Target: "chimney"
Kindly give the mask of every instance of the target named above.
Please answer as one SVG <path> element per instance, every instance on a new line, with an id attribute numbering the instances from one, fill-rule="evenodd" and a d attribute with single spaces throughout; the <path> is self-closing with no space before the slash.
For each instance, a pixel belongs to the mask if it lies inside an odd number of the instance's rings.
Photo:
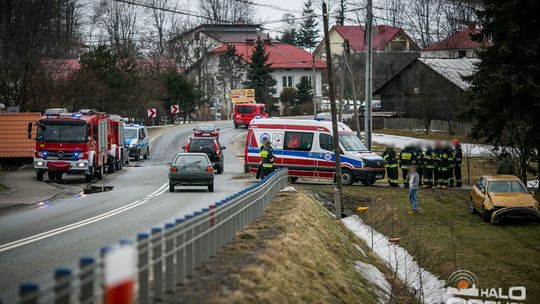
<path id="1" fill-rule="evenodd" d="M 477 26 L 476 22 L 469 22 L 467 28 L 468 26 L 468 28 L 471 32 L 475 32 L 476 30 L 476 24 Z"/>
<path id="2" fill-rule="evenodd" d="M 253 45 L 254 43 L 254 39 L 245 39 L 246 44 L 249 45 Z"/>

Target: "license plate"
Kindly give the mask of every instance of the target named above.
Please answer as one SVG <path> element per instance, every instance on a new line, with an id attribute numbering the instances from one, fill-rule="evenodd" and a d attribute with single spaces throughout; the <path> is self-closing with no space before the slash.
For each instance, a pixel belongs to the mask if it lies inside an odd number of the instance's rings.
<path id="1" fill-rule="evenodd" d="M 383 176 L 384 175 L 376 175 L 376 178 L 381 178 L 382 180 Z"/>

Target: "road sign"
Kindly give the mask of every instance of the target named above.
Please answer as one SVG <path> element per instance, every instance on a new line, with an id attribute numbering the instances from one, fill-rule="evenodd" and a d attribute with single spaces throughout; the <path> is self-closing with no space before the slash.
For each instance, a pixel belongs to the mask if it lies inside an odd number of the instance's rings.
<path id="1" fill-rule="evenodd" d="M 150 108 L 146 110 L 148 111 L 147 112 L 148 118 L 155 118 L 156 116 L 156 108 Z"/>
<path id="2" fill-rule="evenodd" d="M 107 304 L 130 304 L 134 303 L 133 295 L 135 280 L 136 282 L 136 271 L 137 267 L 136 260 L 136 251 L 133 246 L 124 245 L 106 254 L 104 258 L 104 282 L 105 288 L 104 302 Z"/>
<path id="3" fill-rule="evenodd" d="M 233 103 L 244 103 L 255 102 L 255 90 L 253 89 L 234 89 L 230 90 L 231 99 Z"/>
<path id="4" fill-rule="evenodd" d="M 178 114 L 179 112 L 179 105 L 175 104 L 176 105 L 171 105 L 170 110 L 171 110 L 171 114 Z"/>

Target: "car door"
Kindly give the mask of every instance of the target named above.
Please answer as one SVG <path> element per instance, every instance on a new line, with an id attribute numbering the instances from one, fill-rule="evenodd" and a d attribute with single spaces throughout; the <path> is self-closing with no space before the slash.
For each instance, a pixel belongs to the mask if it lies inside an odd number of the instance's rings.
<path id="1" fill-rule="evenodd" d="M 475 209 L 480 210 L 482 209 L 482 204 L 484 200 L 484 196 L 485 196 L 484 192 L 486 185 L 486 179 L 482 177 L 477 181 L 477 182 L 472 188 L 472 192 L 471 194 L 473 202 Z"/>
<path id="2" fill-rule="evenodd" d="M 321 178 L 332 178 L 334 174 L 335 170 L 335 156 L 333 150 L 333 138 L 331 134 L 319 132 L 318 135 L 319 150 L 316 154 L 317 158 L 317 176 Z"/>

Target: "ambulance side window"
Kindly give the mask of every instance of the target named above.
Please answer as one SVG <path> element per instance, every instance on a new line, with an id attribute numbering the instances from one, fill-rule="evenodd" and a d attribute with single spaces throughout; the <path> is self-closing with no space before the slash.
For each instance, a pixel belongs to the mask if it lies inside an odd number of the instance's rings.
<path id="1" fill-rule="evenodd" d="M 333 140 L 332 136 L 328 134 L 320 133 L 319 136 L 319 144 L 321 149 L 329 151 L 333 151 Z"/>
<path id="2" fill-rule="evenodd" d="M 307 151 L 311 151 L 314 135 L 313 133 L 301 132 L 287 132 L 286 130 L 285 134 L 283 150 Z"/>

